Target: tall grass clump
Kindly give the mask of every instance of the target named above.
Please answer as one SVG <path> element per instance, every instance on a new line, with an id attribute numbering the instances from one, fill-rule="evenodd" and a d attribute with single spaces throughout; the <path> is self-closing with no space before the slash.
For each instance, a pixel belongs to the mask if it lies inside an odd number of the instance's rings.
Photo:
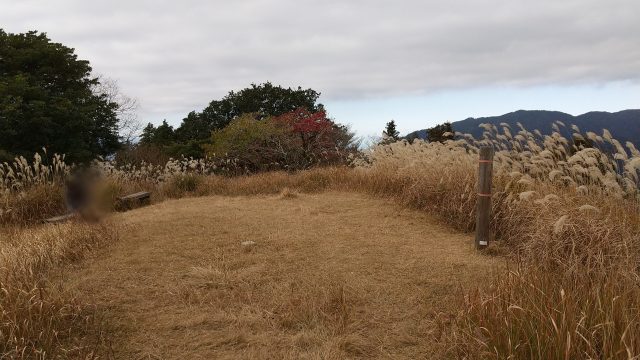
<path id="1" fill-rule="evenodd" d="M 0 164 L 0 192 L 19 191 L 24 190 L 34 185 L 46 185 L 62 181 L 70 172 L 72 167 L 67 164 L 63 155 L 54 154 L 53 158 L 49 160 L 46 157 L 46 149 L 42 148 L 45 156 L 44 160 L 39 153 L 34 154 L 34 158 L 31 162 L 22 156 L 18 157 L 10 164 L 6 162 Z"/>
<path id="2" fill-rule="evenodd" d="M 497 246 L 512 255 L 510 269 L 498 276 L 490 286 L 470 294 L 466 299 L 466 304 L 448 338 L 454 355 L 467 358 L 632 358 L 640 355 L 640 225 L 638 190 L 640 154 L 632 143 L 622 145 L 605 129 L 601 136 L 594 133 L 581 134 L 576 126 L 571 128 L 572 135 L 569 140 L 561 135 L 569 130 L 561 123 L 555 123 L 553 134 L 545 136 L 537 131 L 531 132 L 520 126 L 515 130 L 507 126 L 483 125 L 485 132 L 481 139 L 457 133 L 457 139 L 443 143 L 401 142 L 375 147 L 362 158 L 356 160 L 360 186 L 371 193 L 392 197 L 406 204 L 438 214 L 443 220 L 462 230 L 473 230 L 475 215 L 478 148 L 491 145 L 495 150 L 492 227 Z"/>
<path id="3" fill-rule="evenodd" d="M 5 162 L 0 164 L 0 224 L 14 223 L 21 224 L 33 222 L 48 216 L 58 214 L 65 208 L 62 190 L 62 184 L 73 168 L 64 162 L 64 157 L 56 154 L 50 159 L 46 159 L 46 150 L 44 150 L 45 158 L 36 152 L 32 161 L 28 161 L 25 157 L 18 157 L 10 164 Z"/>
<path id="4" fill-rule="evenodd" d="M 112 210 L 116 208 L 118 197 L 126 194 L 145 190 L 154 192 L 154 198 L 161 199 L 167 196 L 173 197 L 182 196 L 195 190 L 195 182 L 201 177 L 210 175 L 225 176 L 243 174 L 243 169 L 238 168 L 232 159 L 219 160 L 182 158 L 172 159 L 161 165 L 145 163 L 119 163 L 102 159 L 98 159 L 87 165 L 97 177 L 95 187 L 97 200 L 101 209 Z M 64 185 L 69 176 L 81 167 L 66 163 L 65 157 L 55 153 L 51 159 L 47 158 L 46 149 L 44 149 L 44 157 L 36 153 L 31 161 L 23 157 L 16 158 L 11 164 L 5 163 L 0 164 L 0 224 L 25 225 L 35 223 L 45 218 L 66 213 L 67 209 L 64 196 Z"/>
<path id="5" fill-rule="evenodd" d="M 63 290 L 59 283 L 52 281 L 52 274 L 62 266 L 82 259 L 88 251 L 111 241 L 115 235 L 107 226 L 76 223 L 61 224 L 3 232 L 0 242 L 0 358 L 83 358 L 92 357 L 101 343 L 102 333 L 100 320 L 93 307 Z"/>

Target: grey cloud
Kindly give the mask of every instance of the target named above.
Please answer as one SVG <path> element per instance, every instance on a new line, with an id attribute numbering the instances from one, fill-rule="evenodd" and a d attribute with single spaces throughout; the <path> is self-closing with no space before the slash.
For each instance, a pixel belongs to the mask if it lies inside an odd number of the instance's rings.
<path id="1" fill-rule="evenodd" d="M 283 85 L 312 87 L 323 93 L 323 99 L 338 100 L 390 95 L 416 94 L 443 90 L 498 85 L 512 86 L 602 84 L 620 80 L 636 82 L 640 79 L 640 20 L 640 2 L 636 0 L 484 0 L 338 1 L 285 0 L 193 1 L 128 1 L 118 0 L 97 2 L 73 0 L 45 1 L 20 1 L 0 0 L 0 23 L 9 33 L 34 29 L 47 32 L 53 39 L 77 49 L 80 56 L 91 61 L 95 71 L 118 80 L 124 91 L 140 99 L 146 112 L 157 114 L 163 112 L 178 113 L 200 108 L 229 90 L 242 88 L 252 82 L 270 81 Z"/>

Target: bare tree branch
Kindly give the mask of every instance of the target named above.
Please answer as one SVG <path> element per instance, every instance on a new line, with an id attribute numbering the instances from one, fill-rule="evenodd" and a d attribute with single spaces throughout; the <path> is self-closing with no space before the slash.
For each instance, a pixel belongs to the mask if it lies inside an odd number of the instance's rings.
<path id="1" fill-rule="evenodd" d="M 122 140 L 125 144 L 129 144 L 135 141 L 140 135 L 143 125 L 139 119 L 137 112 L 140 106 L 138 100 L 122 93 L 116 80 L 98 74 L 98 84 L 93 88 L 94 93 L 106 96 L 107 100 L 116 104 L 118 107 L 116 111 L 118 119 L 118 132 Z"/>

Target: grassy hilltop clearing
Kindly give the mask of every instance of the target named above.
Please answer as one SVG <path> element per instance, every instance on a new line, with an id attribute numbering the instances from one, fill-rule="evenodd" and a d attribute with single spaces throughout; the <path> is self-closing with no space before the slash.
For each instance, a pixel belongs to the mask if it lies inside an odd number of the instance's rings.
<path id="1" fill-rule="evenodd" d="M 617 148 L 614 156 L 595 147 L 578 148 L 557 133 L 542 138 L 532 131 L 486 126 L 487 138 L 428 143 L 401 141 L 375 147 L 352 160 L 351 166 L 324 167 L 294 172 L 269 172 L 243 176 L 216 175 L 217 164 L 201 160 L 175 160 L 163 166 L 122 166 L 109 162 L 94 163 L 101 176 L 100 195 L 103 212 L 113 208 L 114 196 L 143 189 L 152 191 L 153 206 L 106 217 L 98 223 L 73 222 L 63 225 L 35 225 L 36 220 L 61 211 L 62 175 L 70 169 L 60 160 L 50 165 L 21 163 L 3 167 L 3 222 L 1 323 L 3 353 L 10 357 L 40 354 L 123 354 L 127 356 L 166 356 L 274 357 L 414 357 L 427 353 L 440 357 L 527 357 L 534 353 L 546 358 L 582 357 L 622 358 L 638 353 L 638 263 L 639 259 L 638 172 L 640 154 L 632 144 L 622 145 L 607 132 L 595 136 L 596 143 Z M 474 227 L 478 145 L 495 147 L 492 231 L 496 238 L 484 253 L 475 253 L 470 232 Z"/>

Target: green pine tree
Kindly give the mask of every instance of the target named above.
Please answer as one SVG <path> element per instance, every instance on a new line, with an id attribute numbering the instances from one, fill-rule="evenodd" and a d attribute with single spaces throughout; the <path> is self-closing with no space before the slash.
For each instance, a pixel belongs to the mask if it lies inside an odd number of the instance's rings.
<path id="1" fill-rule="evenodd" d="M 396 128 L 396 125 L 394 120 L 392 120 L 386 124 L 385 129 L 383 132 L 383 137 L 382 142 L 386 144 L 391 143 L 398 141 L 400 137 L 398 132 Z"/>

